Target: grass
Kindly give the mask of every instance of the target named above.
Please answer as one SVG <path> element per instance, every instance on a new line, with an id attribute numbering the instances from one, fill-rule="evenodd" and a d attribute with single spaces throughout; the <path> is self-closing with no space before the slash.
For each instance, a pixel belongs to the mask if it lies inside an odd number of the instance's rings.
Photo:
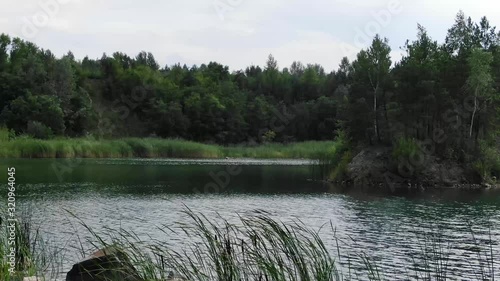
<path id="1" fill-rule="evenodd" d="M 7 227 L 10 223 L 6 220 L 6 216 L 2 216 L 2 223 L 0 227 L 0 280 L 22 281 L 24 277 L 46 275 L 47 271 L 55 274 L 61 270 L 59 268 L 61 263 L 59 251 L 51 246 L 43 240 L 39 234 L 39 229 L 35 228 L 30 215 L 26 213 L 22 213 L 15 224 L 14 235 L 11 235 L 12 231 Z M 14 265 L 15 273 L 11 274 L 10 270 L 9 257 L 13 251 L 16 258 Z M 16 237 L 12 241 L 8 237 Z"/>
<path id="2" fill-rule="evenodd" d="M 90 138 L 68 138 L 45 140 L 36 139 L 28 137 L 19 137 L 10 141 L 2 136 L 4 131 L 0 130 L 0 158 L 126 158 L 130 157 L 143 158 L 188 158 L 211 159 L 228 157 L 232 158 L 289 159 L 315 159 L 335 145 L 334 141 L 292 143 L 287 145 L 281 144 L 265 144 L 253 147 L 243 146 L 224 146 L 204 144 L 190 141 L 175 139 L 143 138 L 128 138 L 108 140 L 98 140 Z"/>
<path id="3" fill-rule="evenodd" d="M 405 138 L 399 138 L 394 144 L 392 154 L 393 159 L 397 159 L 395 160 L 402 159 L 407 160 L 413 157 L 419 153 L 420 153 L 420 149 L 415 139 Z"/>
<path id="4" fill-rule="evenodd" d="M 4 142 L 9 141 L 10 137 L 9 137 L 10 135 L 9 130 L 6 128 L 4 128 L 0 127 L 0 142 Z"/>
<path id="5" fill-rule="evenodd" d="M 349 141 L 345 134 L 340 133 L 338 137 L 335 139 L 335 143 L 324 149 L 323 151 L 319 152 L 316 158 L 319 160 L 319 165 L 314 167 L 319 169 L 320 178 L 324 180 L 337 181 L 344 179 L 347 173 L 348 165 L 351 161 L 353 156 L 350 147 Z"/>
<path id="6" fill-rule="evenodd" d="M 384 272 L 380 270 L 373 258 L 362 252 L 355 257 L 346 257 L 351 261 L 356 259 L 360 262 L 355 270 L 350 264 L 345 268 L 345 256 L 341 256 L 342 247 L 335 235 L 336 231 L 331 224 L 314 230 L 306 226 L 300 221 L 283 222 L 275 219 L 265 212 L 260 212 L 244 217 L 240 216 L 238 221 L 231 223 L 221 217 L 210 219 L 202 214 L 185 209 L 186 221 L 175 226 L 163 225 L 159 227 L 166 239 L 182 235 L 188 237 L 188 245 L 182 245 L 182 250 L 174 250 L 167 246 L 167 241 L 162 240 L 142 241 L 135 234 L 122 230 L 104 229 L 105 236 L 101 236 L 93 231 L 90 227 L 81 222 L 91 234 L 90 240 L 96 249 L 114 247 L 127 256 L 127 260 L 135 267 L 137 273 L 146 281 L 167 280 L 172 271 L 188 280 L 205 281 L 217 280 L 228 281 L 237 281 L 241 280 L 256 281 L 264 280 L 291 281 L 385 280 Z M 449 245 L 433 235 L 425 235 L 425 245 L 421 245 L 421 252 L 410 254 L 414 264 L 406 270 L 408 276 L 400 276 L 400 280 L 450 280 L 454 268 L 449 265 Z M 477 246 L 475 250 L 479 262 L 475 265 L 476 280 L 495 280 L 494 262 L 491 237 L 489 243 L 489 248 L 480 250 L 479 242 L 475 238 L 471 227 L 472 238 Z M 329 249 L 325 244 L 325 237 L 330 237 L 337 245 L 337 249 Z M 339 264 L 343 260 L 344 268 Z"/>
<path id="7" fill-rule="evenodd" d="M 238 281 L 242 280 L 251 281 L 271 280 L 284 281 L 328 281 L 385 280 L 384 273 L 377 265 L 375 259 L 362 252 L 355 256 L 346 257 L 341 255 L 343 242 L 336 238 L 336 230 L 331 224 L 315 229 L 311 229 L 299 221 L 282 222 L 261 211 L 244 217 L 240 216 L 238 220 L 231 223 L 219 216 L 211 219 L 202 214 L 194 212 L 186 208 L 184 222 L 173 225 L 162 225 L 158 227 L 164 235 L 164 239 L 157 240 L 151 238 L 146 241 L 142 240 L 135 234 L 126 230 L 106 228 L 100 234 L 80 220 L 89 235 L 86 239 L 79 237 L 80 245 L 74 246 L 82 251 L 82 256 L 86 256 L 84 241 L 89 242 L 94 251 L 105 248 L 112 249 L 123 263 L 115 272 L 108 272 L 107 276 L 122 276 L 117 279 L 110 278 L 105 280 L 123 280 L 123 273 L 132 274 L 146 281 L 170 280 L 173 272 L 182 277 L 194 281 Z M 23 276 L 38 275 L 49 272 L 54 274 L 45 280 L 53 280 L 60 267 L 54 266 L 48 271 L 48 264 L 55 264 L 60 253 L 51 252 L 37 235 L 30 238 L 30 233 L 37 233 L 36 229 L 20 228 L 18 234 L 22 239 L 19 249 L 23 254 L 25 262 L 18 262 L 18 274 L 14 277 L 8 275 L 4 257 L 6 242 L 4 232 L 0 234 L 0 262 L 0 280 L 22 280 Z M 432 235 L 424 235 L 425 240 L 419 252 L 409 254 L 414 263 L 399 280 L 451 280 L 450 273 L 456 270 L 449 265 L 449 246 L 444 246 L 445 242 Z M 471 259 L 467 261 L 475 268 L 475 280 L 495 280 L 495 262 L 493 253 L 491 231 L 489 242 L 477 240 L 470 225 L 473 240 L 476 246 L 474 250 L 477 256 L 477 262 Z M 182 235 L 189 239 L 181 245 L 177 245 L 175 250 L 168 246 L 172 238 Z M 337 245 L 335 250 L 325 245 L 325 238 L 331 239 Z M 355 267 L 348 261 L 346 269 L 346 261 L 356 260 L 360 261 Z M 480 247 L 486 242 L 490 247 Z"/>

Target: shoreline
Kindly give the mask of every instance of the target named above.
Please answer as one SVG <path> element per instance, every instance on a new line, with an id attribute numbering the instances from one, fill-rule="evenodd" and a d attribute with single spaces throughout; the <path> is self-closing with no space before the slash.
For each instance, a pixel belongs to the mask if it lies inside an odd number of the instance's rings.
<path id="1" fill-rule="evenodd" d="M 226 146 L 214 144 L 207 144 L 177 139 L 139 138 L 105 139 L 100 140 L 87 138 L 75 138 L 43 140 L 28 138 L 22 138 L 9 141 L 0 141 L 0 158 L 93 158 L 97 159 L 110 158 L 141 158 L 148 159 L 155 158 L 168 159 L 172 158 L 189 159 L 215 159 L 238 158 L 269 159 L 317 159 L 323 154 L 337 145 L 337 141 L 311 141 L 282 144 L 277 143 L 253 144 Z"/>
<path id="2" fill-rule="evenodd" d="M 376 188 L 385 185 L 395 186 L 399 189 L 429 189 L 435 186 L 448 187 L 455 189 L 470 189 L 499 188 L 496 181 L 485 181 L 477 176 L 465 165 L 456 161 L 440 159 L 431 155 L 426 157 L 425 161 L 416 166 L 412 166 L 412 175 L 402 177 L 398 171 L 398 163 L 392 157 L 392 148 L 388 146 L 370 146 L 359 149 L 357 154 L 352 154 L 352 149 L 341 138 L 334 141 L 311 141 L 282 144 L 278 143 L 267 143 L 259 144 L 251 143 L 227 146 L 200 143 L 178 139 L 140 138 L 107 139 L 79 138 L 67 138 L 44 140 L 29 138 L 20 138 L 9 141 L 0 140 L 0 159 L 133 159 L 178 161 L 214 161 L 234 163 L 248 161 L 264 161 L 279 162 L 280 160 L 299 161 L 301 165 L 318 165 L 322 180 L 346 186 L 353 185 L 372 186 Z"/>

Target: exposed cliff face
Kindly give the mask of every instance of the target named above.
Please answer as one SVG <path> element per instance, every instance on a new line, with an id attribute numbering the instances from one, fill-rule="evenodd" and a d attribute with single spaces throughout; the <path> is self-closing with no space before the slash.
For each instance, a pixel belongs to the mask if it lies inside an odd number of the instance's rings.
<path id="1" fill-rule="evenodd" d="M 475 177 L 461 164 L 450 160 L 441 160 L 433 156 L 426 156 L 420 160 L 418 164 L 413 164 L 403 161 L 395 161 L 391 156 L 391 147 L 368 147 L 361 150 L 352 160 L 348 167 L 348 181 L 354 184 L 369 185 L 388 185 L 396 187 L 407 187 L 410 185 L 416 185 L 426 187 L 464 187 L 468 185 L 472 187 L 481 183 L 481 180 Z"/>

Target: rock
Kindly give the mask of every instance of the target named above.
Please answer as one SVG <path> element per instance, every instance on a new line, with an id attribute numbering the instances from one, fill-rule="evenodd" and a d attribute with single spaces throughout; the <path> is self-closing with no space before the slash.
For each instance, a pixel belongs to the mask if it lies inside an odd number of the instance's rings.
<path id="1" fill-rule="evenodd" d="M 110 247 L 108 248 L 102 249 L 96 252 L 86 259 L 74 265 L 71 270 L 67 274 L 66 281 L 102 281 L 106 280 L 137 281 L 144 281 L 138 274 L 134 267 L 128 259 L 126 254 L 116 248 Z"/>
<path id="2" fill-rule="evenodd" d="M 418 166 L 410 165 L 411 176 L 405 177 L 399 174 L 398 169 L 398 163 L 391 159 L 391 148 L 386 146 L 372 146 L 363 148 L 352 160 L 347 169 L 348 181 L 352 181 L 355 185 L 370 186 L 378 186 L 382 183 L 399 188 L 407 188 L 413 190 L 424 189 L 428 187 L 457 187 L 463 184 L 478 181 L 471 177 L 460 163 L 453 161 L 440 159 L 431 155 L 424 155 L 423 161 L 418 163 Z M 408 169 L 405 165 L 403 168 Z"/>
<path id="3" fill-rule="evenodd" d="M 371 148 L 364 149 L 353 158 L 351 162 L 348 166 L 348 170 L 349 180 L 353 181 L 356 184 L 367 185 L 369 182 L 377 184 L 386 182 L 385 181 L 383 174 L 388 170 L 388 157 L 390 153 L 390 148 L 386 147 L 369 147 Z"/>

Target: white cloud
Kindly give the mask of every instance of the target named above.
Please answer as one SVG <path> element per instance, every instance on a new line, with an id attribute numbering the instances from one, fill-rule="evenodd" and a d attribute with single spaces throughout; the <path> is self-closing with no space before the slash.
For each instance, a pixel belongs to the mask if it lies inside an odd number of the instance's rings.
<path id="1" fill-rule="evenodd" d="M 130 0 L 72 0 L 60 6 L 58 10 L 42 28 L 30 39 L 45 49 L 50 49 L 59 56 L 71 50 L 80 58 L 86 55 L 95 58 L 100 57 L 104 51 L 109 54 L 115 51 L 123 51 L 134 57 L 141 50 L 152 51 L 161 65 L 178 63 L 197 64 L 215 61 L 229 65 L 231 69 L 240 69 L 255 63 L 263 66 L 270 52 L 276 57 L 281 67 L 288 67 L 295 59 L 307 63 L 319 63 L 328 70 L 335 69 L 344 55 L 353 59 L 357 51 L 370 43 L 370 38 L 363 45 L 358 42 L 358 30 L 365 30 L 374 20 L 374 13 L 383 13 L 392 0 L 361 0 L 355 1 L 335 0 L 197 0 L 175 1 L 145 0 L 140 1 Z M 380 26 L 380 34 L 390 39 L 393 60 L 401 58 L 399 47 L 407 40 L 415 38 L 417 22 L 425 25 L 433 38 L 442 41 L 448 28 L 453 24 L 455 14 L 461 9 L 475 20 L 486 14 L 494 26 L 499 23 L 494 21 L 500 17 L 500 5 L 494 0 L 478 0 L 473 2 L 468 0 L 422 0 L 418 1 L 401 0 L 402 12 L 392 15 L 387 25 Z M 14 2 L 0 10 L 0 26 L 2 31 L 12 35 L 23 36 L 24 18 L 29 18 L 43 10 L 40 4 L 58 0 L 25 0 Z M 230 5 L 221 18 L 214 6 L 216 1 Z"/>

